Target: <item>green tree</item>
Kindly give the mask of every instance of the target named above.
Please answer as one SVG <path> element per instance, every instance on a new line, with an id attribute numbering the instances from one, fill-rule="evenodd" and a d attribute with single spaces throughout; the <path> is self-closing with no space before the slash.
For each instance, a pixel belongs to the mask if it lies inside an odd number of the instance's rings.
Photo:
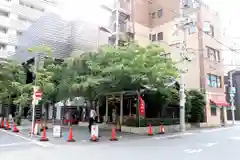
<path id="1" fill-rule="evenodd" d="M 91 86 L 99 84 L 94 90 L 98 92 L 110 92 L 126 90 L 137 90 L 144 86 L 145 87 L 156 90 L 163 87 L 166 80 L 170 77 L 176 78 L 178 75 L 178 73 L 174 63 L 170 60 L 166 60 L 161 54 L 164 54 L 164 51 L 161 47 L 154 45 L 146 47 L 141 47 L 134 43 L 132 43 L 123 47 L 116 48 L 112 46 L 105 46 L 101 48 L 99 54 L 85 54 L 85 57 L 88 70 L 87 75 L 83 77 L 90 80 L 86 82 L 88 87 L 89 82 L 94 82 Z"/>
<path id="2" fill-rule="evenodd" d="M 199 122 L 203 121 L 204 115 L 204 109 L 206 105 L 205 95 L 201 92 L 197 90 L 191 90 L 188 92 L 189 96 L 189 100 L 191 104 L 191 119 L 190 117 L 191 122 L 197 123 L 201 123 Z"/>
<path id="3" fill-rule="evenodd" d="M 21 97 L 29 97 L 29 95 L 26 91 L 27 86 L 26 85 L 26 75 L 24 67 L 20 64 L 13 61 L 7 60 L 3 60 L 0 66 L 1 73 L 0 71 L 0 79 L 1 83 L 0 88 L 1 92 L 0 97 L 2 105 L 3 104 L 7 104 L 9 105 L 13 103 L 18 105 L 19 108 L 20 106 L 20 110 L 22 109 L 22 105 L 19 106 L 19 103 L 24 104 L 26 104 L 25 103 Z"/>

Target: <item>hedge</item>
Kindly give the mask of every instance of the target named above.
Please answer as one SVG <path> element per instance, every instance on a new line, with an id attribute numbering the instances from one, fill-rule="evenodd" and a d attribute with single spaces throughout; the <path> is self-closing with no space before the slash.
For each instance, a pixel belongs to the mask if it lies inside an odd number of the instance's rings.
<path id="1" fill-rule="evenodd" d="M 175 119 L 171 118 L 140 118 L 140 122 L 139 119 L 134 117 L 132 117 L 128 118 L 125 122 L 124 125 L 129 126 L 135 127 L 139 127 L 139 121 L 140 123 L 140 127 L 145 127 L 150 125 L 151 124 L 153 126 L 166 125 L 170 125 L 179 124 L 179 118 L 173 118 Z"/>

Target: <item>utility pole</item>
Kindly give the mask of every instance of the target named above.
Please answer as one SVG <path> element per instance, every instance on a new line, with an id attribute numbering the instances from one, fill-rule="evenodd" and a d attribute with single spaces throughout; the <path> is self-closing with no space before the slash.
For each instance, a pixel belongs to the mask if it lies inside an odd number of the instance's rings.
<path id="1" fill-rule="evenodd" d="M 116 8 L 116 35 L 115 46 L 118 47 L 119 43 L 119 11 L 120 5 L 119 0 L 115 0 Z"/>
<path id="2" fill-rule="evenodd" d="M 34 90 L 33 98 L 32 111 L 32 124 L 31 139 L 33 136 L 34 132 L 33 128 L 34 130 L 35 119 L 35 115 L 36 101 L 37 101 L 35 97 L 35 92 L 40 88 L 37 88 L 37 74 L 39 59 L 39 55 L 38 53 L 35 57 L 34 62 L 34 72 L 35 76 L 34 85 L 33 91 Z"/>
<path id="3" fill-rule="evenodd" d="M 230 98 L 231 106 L 232 120 L 232 124 L 235 125 L 235 108 L 234 104 L 235 94 L 235 90 L 233 86 L 233 73 L 237 70 L 233 70 L 229 72 L 229 80 L 230 86 L 229 90 Z"/>
<path id="4" fill-rule="evenodd" d="M 186 59 L 185 55 L 186 49 L 186 18 L 184 16 L 184 0 L 180 0 L 180 26 L 179 24 L 180 30 L 180 55 L 182 59 Z M 181 132 L 185 132 L 185 83 L 184 76 L 185 73 L 182 69 L 180 72 L 180 106 L 180 130 Z M 186 60 L 183 60 L 183 64 L 184 62 Z"/>

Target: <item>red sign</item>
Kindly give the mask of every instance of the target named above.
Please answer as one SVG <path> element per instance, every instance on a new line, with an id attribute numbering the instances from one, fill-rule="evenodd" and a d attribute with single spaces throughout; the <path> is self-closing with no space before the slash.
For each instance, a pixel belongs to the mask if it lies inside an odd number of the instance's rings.
<path id="1" fill-rule="evenodd" d="M 139 100 L 139 107 L 138 105 L 139 111 L 139 115 L 141 116 L 145 116 L 145 105 L 144 101 L 140 95 Z"/>
<path id="2" fill-rule="evenodd" d="M 35 94 L 36 99 L 37 98 L 41 98 L 42 94 L 42 92 L 40 91 L 36 91 Z"/>

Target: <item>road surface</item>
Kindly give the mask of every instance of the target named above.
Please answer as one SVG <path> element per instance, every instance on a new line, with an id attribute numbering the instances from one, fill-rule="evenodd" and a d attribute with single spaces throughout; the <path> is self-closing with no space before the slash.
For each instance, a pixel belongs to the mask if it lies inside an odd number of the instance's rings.
<path id="1" fill-rule="evenodd" d="M 85 159 L 104 160 L 108 159 L 121 160 L 134 160 L 132 159 L 141 160 L 158 160 L 162 159 L 169 160 L 211 160 L 215 159 L 222 160 L 228 159 L 235 160 L 239 160 L 240 144 L 240 126 L 235 126 L 233 127 L 214 129 L 207 129 L 195 131 L 190 131 L 184 134 L 169 135 L 149 137 L 143 137 L 139 139 L 129 140 L 114 142 L 108 141 L 92 143 L 88 142 L 84 145 L 79 143 L 73 143 L 71 144 L 67 143 L 59 145 L 58 143 L 54 144 L 54 142 L 41 143 L 35 140 L 31 140 L 21 136 L 7 133 L 0 130 L 0 155 L 1 159 L 8 160 L 18 159 L 19 160 L 50 160 L 54 159 L 58 160 L 75 159 Z"/>

